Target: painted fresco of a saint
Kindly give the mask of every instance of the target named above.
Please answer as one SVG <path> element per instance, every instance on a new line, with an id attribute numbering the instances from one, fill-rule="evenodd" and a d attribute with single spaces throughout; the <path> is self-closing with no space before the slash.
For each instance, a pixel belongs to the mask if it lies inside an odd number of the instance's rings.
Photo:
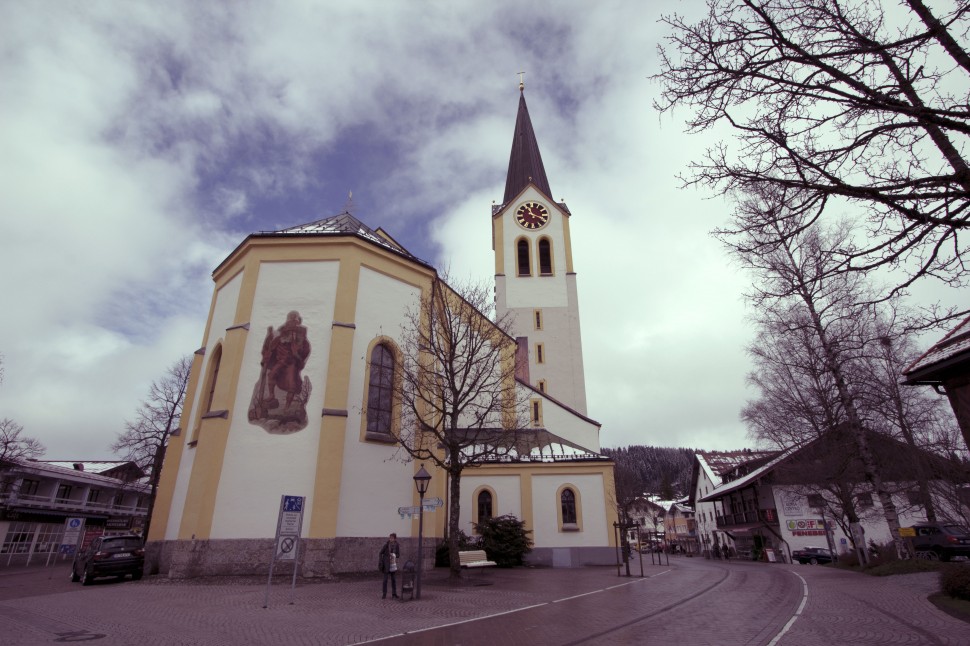
<path id="1" fill-rule="evenodd" d="M 307 338 L 307 328 L 303 325 L 299 311 L 290 311 L 282 325 L 275 329 L 269 325 L 261 350 L 260 377 L 255 387 L 249 411 L 249 421 L 272 433 L 291 433 L 304 429 L 307 423 L 306 404 L 311 391 L 311 383 L 307 376 L 301 375 L 312 348 Z"/>

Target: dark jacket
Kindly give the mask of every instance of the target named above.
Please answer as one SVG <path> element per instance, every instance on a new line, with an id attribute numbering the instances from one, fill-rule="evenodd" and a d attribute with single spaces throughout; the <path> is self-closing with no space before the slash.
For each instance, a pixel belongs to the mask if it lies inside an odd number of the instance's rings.
<path id="1" fill-rule="evenodd" d="M 382 548 L 379 554 L 379 568 L 381 572 L 387 572 L 390 562 L 389 553 L 393 552 L 394 556 L 400 559 L 400 543 L 396 542 L 392 547 L 389 539 Z"/>

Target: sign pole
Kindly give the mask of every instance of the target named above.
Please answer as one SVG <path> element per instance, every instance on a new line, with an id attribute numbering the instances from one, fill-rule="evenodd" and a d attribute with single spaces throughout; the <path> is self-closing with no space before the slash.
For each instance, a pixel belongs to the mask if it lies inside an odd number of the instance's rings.
<path id="1" fill-rule="evenodd" d="M 298 557 L 300 540 L 302 529 L 303 509 L 306 498 L 301 496 L 282 495 L 274 541 L 274 550 L 270 566 L 263 608 L 267 608 L 273 573 L 276 560 L 294 560 L 294 565 L 290 598 L 290 603 L 293 604 L 293 594 L 295 590 L 296 576 L 299 561 Z"/>

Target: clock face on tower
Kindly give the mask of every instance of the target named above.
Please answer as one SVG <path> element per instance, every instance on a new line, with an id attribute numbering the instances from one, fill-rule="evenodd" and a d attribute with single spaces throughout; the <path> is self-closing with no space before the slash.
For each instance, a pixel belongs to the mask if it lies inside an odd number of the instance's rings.
<path id="1" fill-rule="evenodd" d="M 549 217 L 549 213 L 545 206 L 538 202 L 531 201 L 523 204 L 516 210 L 515 216 L 518 223 L 525 228 L 530 229 L 537 229 L 543 227 L 548 221 Z"/>

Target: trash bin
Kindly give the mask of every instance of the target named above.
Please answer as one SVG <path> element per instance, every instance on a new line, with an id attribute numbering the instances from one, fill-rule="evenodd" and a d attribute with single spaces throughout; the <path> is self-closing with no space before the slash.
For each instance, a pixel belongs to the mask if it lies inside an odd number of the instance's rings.
<path id="1" fill-rule="evenodd" d="M 407 594 L 409 599 L 413 599 L 415 580 L 415 564 L 409 559 L 404 565 L 402 571 L 401 596 L 401 600 L 404 601 Z"/>

